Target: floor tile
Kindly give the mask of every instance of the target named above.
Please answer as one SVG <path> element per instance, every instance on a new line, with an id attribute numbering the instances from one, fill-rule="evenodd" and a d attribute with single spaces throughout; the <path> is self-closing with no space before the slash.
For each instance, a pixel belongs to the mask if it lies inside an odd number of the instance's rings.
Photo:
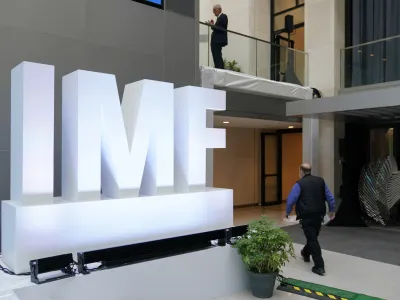
<path id="1" fill-rule="evenodd" d="M 398 300 L 400 292 L 399 278 L 400 270 L 400 266 L 391 265 L 337 253 L 328 251 L 323 251 L 323 253 L 326 264 L 327 275 L 323 277 L 317 276 L 310 271 L 312 265 L 304 263 L 301 259 L 295 259 L 290 262 L 284 270 L 283 275 L 287 277 L 332 287 L 364 294 L 389 300 Z M 297 295 L 276 291 L 272 299 L 307 299 Z M 242 293 L 225 298 L 217 299 L 220 300 L 244 300 L 255 299 L 248 293 Z M 302 247 L 301 245 L 295 243 L 296 252 L 299 253 Z"/>
<path id="2" fill-rule="evenodd" d="M 287 226 L 297 224 L 296 218 L 293 214 L 289 219 L 285 219 L 286 211 L 286 205 L 284 204 L 274 206 L 266 206 L 268 207 L 257 206 L 242 208 L 238 208 L 234 209 L 234 225 L 238 226 L 247 224 L 252 221 L 258 219 L 262 216 L 266 216 L 270 219 L 274 221 L 278 226 Z"/>
<path id="3" fill-rule="evenodd" d="M 311 272 L 312 265 L 304 263 L 301 259 L 294 259 L 284 268 L 283 276 L 351 291 L 365 294 L 390 300 L 398 300 L 400 293 L 400 286 L 399 282 L 400 266 L 391 265 L 352 256 L 324 250 L 323 253 L 326 263 L 327 275 L 323 277 L 319 277 Z M 284 221 L 285 211 L 284 205 L 273 207 L 255 207 L 236 209 L 234 213 L 235 219 L 235 225 L 242 225 L 259 218 L 264 215 L 276 221 L 279 226 L 284 226 L 296 224 L 296 220 L 292 217 L 291 222 Z M 30 285 L 30 277 L 9 276 L 0 272 L 0 300 L 17 300 L 16 296 L 10 291 L 13 289 Z M 250 292 L 245 291 L 239 294 L 228 296 L 217 300 L 247 300 L 254 299 Z M 272 300 L 277 299 L 307 299 L 301 296 L 295 295 L 280 291 L 276 291 Z M 299 253 L 302 246 L 295 243 L 296 252 Z"/>

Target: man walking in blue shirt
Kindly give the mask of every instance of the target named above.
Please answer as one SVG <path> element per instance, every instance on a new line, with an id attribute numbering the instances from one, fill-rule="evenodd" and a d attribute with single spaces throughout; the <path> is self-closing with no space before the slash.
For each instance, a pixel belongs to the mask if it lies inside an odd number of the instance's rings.
<path id="1" fill-rule="evenodd" d="M 294 205 L 296 205 L 296 215 L 303 229 L 307 242 L 304 248 L 302 249 L 301 254 L 305 262 L 310 262 L 310 256 L 312 257 L 315 265 L 312 269 L 313 272 L 322 276 L 325 274 L 325 268 L 324 261 L 322 257 L 322 251 L 318 241 L 318 238 L 326 211 L 326 201 L 329 205 L 329 215 L 331 220 L 333 220 L 335 216 L 335 199 L 323 179 L 319 177 L 311 175 L 311 164 L 305 163 L 300 166 L 300 179 L 293 187 L 287 200 L 286 218 L 290 215 L 290 214 Z"/>

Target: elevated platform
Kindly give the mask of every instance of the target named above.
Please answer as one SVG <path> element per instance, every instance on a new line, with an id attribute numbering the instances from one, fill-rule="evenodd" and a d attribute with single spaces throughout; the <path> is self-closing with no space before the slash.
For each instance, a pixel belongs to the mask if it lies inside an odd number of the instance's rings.
<path id="1" fill-rule="evenodd" d="M 210 300 L 231 295 L 248 289 L 248 277 L 244 266 L 236 251 L 229 246 L 224 246 L 190 253 L 126 266 L 113 269 L 94 272 L 88 275 L 69 278 L 40 285 L 32 285 L 22 278 L 14 287 L 13 292 L 0 293 L 1 298 L 7 300 L 37 300 L 52 299 L 65 300 L 80 299 L 113 300 L 131 299 L 152 300 L 156 299 L 193 300 Z"/>
<path id="2" fill-rule="evenodd" d="M 332 113 L 343 116 L 354 118 L 362 119 L 366 119 L 370 122 L 388 121 L 397 121 L 400 110 L 400 98 L 398 97 L 400 90 L 400 82 L 397 85 L 366 87 L 362 90 L 358 90 L 345 92 L 342 91 L 338 96 L 330 97 L 326 97 L 305 102 L 299 101 L 293 101 L 287 104 L 287 116 L 298 116 L 321 115 Z"/>
<path id="3" fill-rule="evenodd" d="M 270 80 L 259 77 L 227 70 L 224 70 L 201 66 L 200 68 L 202 84 L 203 87 L 212 88 L 217 88 L 227 90 L 231 90 L 260 95 L 282 98 L 293 101 L 296 100 L 308 100 L 313 98 L 313 92 L 311 88 L 298 85 Z"/>
<path id="4" fill-rule="evenodd" d="M 29 264 L 31 260 L 65 254 L 82 252 L 121 246 L 137 243 L 228 228 L 233 226 L 233 201 L 232 190 L 211 188 L 197 192 L 132 198 L 110 199 L 76 202 L 68 202 L 56 199 L 51 203 L 39 205 L 24 205 L 16 201 L 2 201 L 2 258 L 7 267 L 17 274 L 29 272 Z"/>
<path id="5" fill-rule="evenodd" d="M 113 269 L 95 272 L 85 276 L 79 276 L 42 285 L 32 285 L 29 281 L 29 277 L 11 276 L 0 273 L 0 299 L 5 300 L 50 300 L 70 300 L 74 299 L 119 300 L 134 299 L 147 300 L 162 299 L 206 300 L 210 299 L 227 300 L 244 300 L 253 299 L 248 289 L 248 279 L 245 268 L 235 250 L 230 247 L 226 246 L 196 252 Z M 293 259 L 284 269 L 283 276 L 334 288 L 385 299 L 398 299 L 400 288 L 398 282 L 399 266 L 374 261 L 357 257 L 324 250 L 324 257 L 327 263 L 328 276 L 320 277 L 312 273 L 310 269 L 312 265 L 306 264 L 300 259 Z M 299 295 L 293 290 L 289 293 L 279 290 L 275 290 L 273 299 L 294 300 L 308 299 Z M 303 246 L 295 243 L 296 254 L 300 252 Z"/>

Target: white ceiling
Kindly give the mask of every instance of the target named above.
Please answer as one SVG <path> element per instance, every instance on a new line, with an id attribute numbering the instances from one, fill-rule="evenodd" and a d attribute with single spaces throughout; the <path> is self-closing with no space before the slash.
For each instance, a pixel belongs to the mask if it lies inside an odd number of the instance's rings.
<path id="1" fill-rule="evenodd" d="M 247 128 L 251 128 L 274 129 L 276 130 L 281 129 L 288 129 L 290 125 L 295 127 L 293 128 L 301 128 L 303 124 L 299 123 L 293 123 L 277 121 L 260 119 L 240 118 L 236 117 L 220 116 L 214 116 L 214 127 L 226 127 Z M 223 122 L 229 122 L 228 124 L 224 124 Z"/>

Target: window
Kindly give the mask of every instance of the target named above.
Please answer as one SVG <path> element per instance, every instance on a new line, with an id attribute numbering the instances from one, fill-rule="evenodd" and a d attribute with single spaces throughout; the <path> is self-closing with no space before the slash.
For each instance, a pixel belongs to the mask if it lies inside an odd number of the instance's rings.
<path id="1" fill-rule="evenodd" d="M 307 83 L 306 76 L 307 56 L 301 52 L 290 50 L 287 48 L 293 48 L 297 50 L 304 51 L 304 28 L 305 0 L 271 0 L 271 42 L 281 47 L 274 46 L 271 55 L 271 79 L 278 81 L 284 80 L 288 80 L 289 77 L 283 77 L 286 73 L 291 74 L 295 73 L 296 75 L 289 81 L 292 83 L 298 84 L 298 82 L 305 84 Z M 289 35 L 286 29 L 285 31 L 285 17 L 292 14 L 293 18 L 293 29 Z"/>
<path id="2" fill-rule="evenodd" d="M 296 0 L 274 0 L 274 13 L 278 13 L 282 11 L 284 11 L 296 6 Z"/>
<path id="3" fill-rule="evenodd" d="M 304 6 L 301 6 L 289 12 L 275 16 L 274 19 L 274 29 L 277 30 L 283 29 L 285 26 L 285 16 L 288 15 L 293 15 L 294 19 L 294 24 L 299 24 L 304 22 Z"/>

